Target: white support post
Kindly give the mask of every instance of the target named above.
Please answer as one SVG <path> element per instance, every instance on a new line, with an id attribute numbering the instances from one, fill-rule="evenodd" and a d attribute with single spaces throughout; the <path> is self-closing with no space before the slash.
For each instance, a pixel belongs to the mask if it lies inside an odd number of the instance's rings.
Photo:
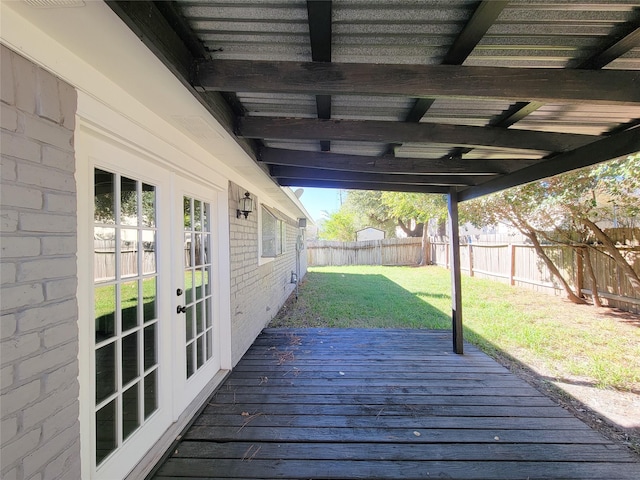
<path id="1" fill-rule="evenodd" d="M 450 236 L 449 236 L 452 289 L 452 325 L 453 351 L 458 354 L 463 354 L 462 306 L 461 287 L 461 269 L 458 212 L 458 195 L 456 189 L 451 187 L 448 197 L 448 214 Z"/>

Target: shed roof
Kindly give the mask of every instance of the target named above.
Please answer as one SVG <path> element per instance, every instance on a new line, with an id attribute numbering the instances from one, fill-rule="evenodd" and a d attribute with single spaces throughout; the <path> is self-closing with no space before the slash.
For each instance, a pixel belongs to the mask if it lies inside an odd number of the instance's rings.
<path id="1" fill-rule="evenodd" d="M 226 128 L 265 171 L 280 185 L 442 193 L 455 191 L 462 200 L 640 151 L 640 2 L 627 0 L 603 1 L 514 0 L 510 1 L 432 0 L 234 1 L 182 0 L 175 2 L 109 2 L 110 6 L 142 39 Z"/>

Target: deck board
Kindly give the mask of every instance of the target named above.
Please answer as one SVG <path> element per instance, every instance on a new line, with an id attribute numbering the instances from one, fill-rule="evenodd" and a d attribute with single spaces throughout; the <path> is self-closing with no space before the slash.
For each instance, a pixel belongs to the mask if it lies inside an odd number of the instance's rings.
<path id="1" fill-rule="evenodd" d="M 485 479 L 640 479 L 640 462 L 630 452 L 606 439 L 471 345 L 465 345 L 465 356 L 452 355 L 450 334 L 444 332 L 391 330 L 268 329 L 263 332 L 158 469 L 154 479 L 183 478 L 201 479 L 228 478 L 352 479 L 369 478 L 390 479 L 435 478 Z"/>

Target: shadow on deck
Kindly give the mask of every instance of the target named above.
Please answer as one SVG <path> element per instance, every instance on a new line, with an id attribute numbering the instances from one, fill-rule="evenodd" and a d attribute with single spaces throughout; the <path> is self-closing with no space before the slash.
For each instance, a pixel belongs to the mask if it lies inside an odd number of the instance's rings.
<path id="1" fill-rule="evenodd" d="M 468 343 L 463 356 L 452 354 L 449 331 L 393 330 L 268 329 L 262 333 L 155 474 L 155 479 L 176 478 L 407 479 L 440 478 L 477 479 L 640 479 L 640 464 L 629 452 L 606 439 Z"/>

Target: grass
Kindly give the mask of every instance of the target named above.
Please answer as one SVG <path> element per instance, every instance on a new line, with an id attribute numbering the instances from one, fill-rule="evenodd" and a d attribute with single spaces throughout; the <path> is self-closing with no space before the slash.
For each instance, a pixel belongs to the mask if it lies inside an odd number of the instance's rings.
<path id="1" fill-rule="evenodd" d="M 640 321 L 633 315 L 618 317 L 609 310 L 571 304 L 559 297 L 550 296 L 492 281 L 462 276 L 464 338 L 490 354 L 506 354 L 534 368 L 539 367 L 559 378 L 570 378 L 602 388 L 610 388 L 626 391 L 640 392 Z M 286 305 L 272 322 L 271 326 L 305 327 L 402 328 L 451 329 L 450 272 L 439 267 L 398 267 L 350 266 L 346 267 L 312 267 L 300 288 L 298 301 Z"/>

